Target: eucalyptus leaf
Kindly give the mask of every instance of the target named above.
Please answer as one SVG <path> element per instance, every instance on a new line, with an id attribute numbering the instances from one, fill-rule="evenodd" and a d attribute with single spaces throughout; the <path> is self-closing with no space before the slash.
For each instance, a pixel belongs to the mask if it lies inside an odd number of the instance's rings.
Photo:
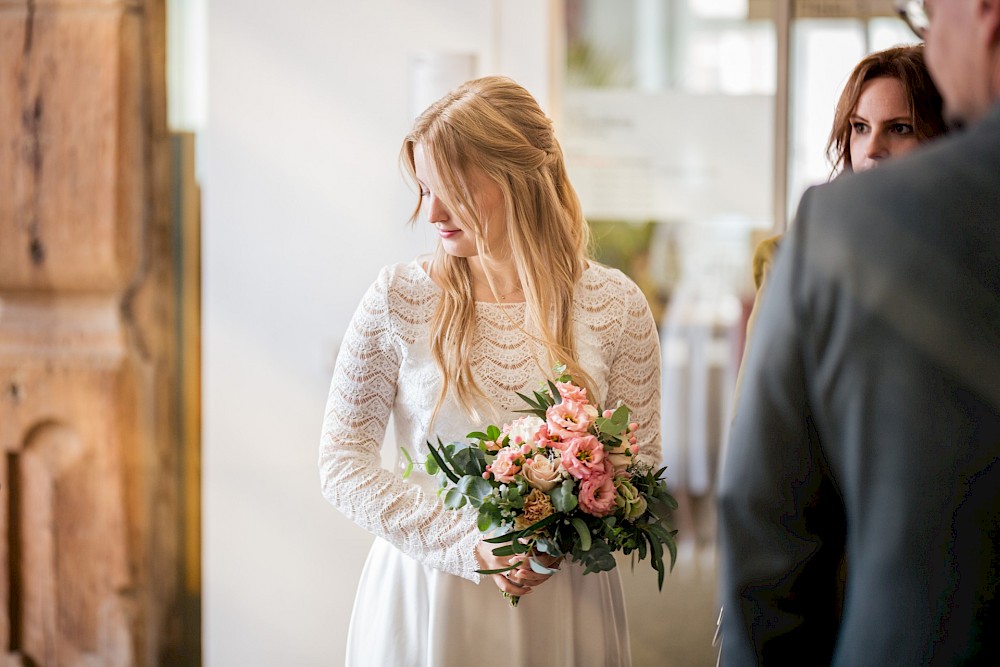
<path id="1" fill-rule="evenodd" d="M 574 555 L 585 567 L 585 574 L 593 572 L 613 570 L 616 566 L 616 562 L 614 558 L 613 553 L 607 543 L 600 540 L 594 540 L 589 551 L 583 552 L 578 552 L 574 549 Z"/>
<path id="2" fill-rule="evenodd" d="M 425 468 L 426 472 L 430 475 L 435 475 L 440 472 L 440 468 L 437 463 L 436 459 L 433 457 L 429 457 L 425 462 Z"/>
<path id="3" fill-rule="evenodd" d="M 578 505 L 578 501 L 573 491 L 573 480 L 566 480 L 560 485 L 554 488 L 549 494 L 551 500 L 554 508 L 557 512 L 568 513 L 575 509 Z"/>
<path id="4" fill-rule="evenodd" d="M 535 544 L 535 549 L 541 553 L 545 553 L 554 557 L 559 557 L 563 555 L 563 553 L 555 541 L 546 537 L 539 537 Z"/>
<path id="5" fill-rule="evenodd" d="M 492 485 L 481 476 L 465 475 L 457 485 L 457 489 L 472 500 L 482 503 L 484 499 L 490 496 L 492 492 Z"/>
<path id="6" fill-rule="evenodd" d="M 539 574 L 548 575 L 553 574 L 558 571 L 558 568 L 549 568 L 543 565 L 533 558 L 528 558 L 528 562 L 531 570 Z"/>
<path id="7" fill-rule="evenodd" d="M 477 526 L 480 532 L 485 533 L 500 526 L 500 518 L 499 513 L 494 506 L 483 505 L 480 510 L 477 520 Z"/>
<path id="8" fill-rule="evenodd" d="M 455 488 L 451 488 L 445 493 L 444 502 L 445 507 L 452 509 L 457 509 L 463 507 L 466 503 L 466 499 L 464 495 Z"/>
<path id="9" fill-rule="evenodd" d="M 579 542 L 580 550 L 585 552 L 590 550 L 592 543 L 590 531 L 584 521 L 578 517 L 574 517 L 571 522 L 573 526 L 576 530 L 579 537 Z"/>
<path id="10" fill-rule="evenodd" d="M 517 485 L 508 485 L 506 488 L 506 492 L 502 492 L 502 497 L 509 503 L 512 508 L 519 509 L 523 508 L 523 499 Z"/>
<path id="11" fill-rule="evenodd" d="M 455 451 L 452 455 L 452 460 L 455 466 L 456 472 L 462 475 L 470 475 L 480 477 L 486 466 L 480 462 L 484 461 L 483 454 L 478 448 L 472 447 L 464 447 Z"/>

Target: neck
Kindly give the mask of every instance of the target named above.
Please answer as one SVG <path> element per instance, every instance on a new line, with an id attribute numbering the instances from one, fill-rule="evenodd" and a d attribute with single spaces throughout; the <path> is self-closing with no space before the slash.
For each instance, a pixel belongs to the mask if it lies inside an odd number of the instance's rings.
<path id="1" fill-rule="evenodd" d="M 474 292 L 478 300 L 515 301 L 523 300 L 522 286 L 513 260 L 509 259 L 500 260 L 493 258 L 485 258 L 476 256 L 468 259 L 472 275 Z"/>

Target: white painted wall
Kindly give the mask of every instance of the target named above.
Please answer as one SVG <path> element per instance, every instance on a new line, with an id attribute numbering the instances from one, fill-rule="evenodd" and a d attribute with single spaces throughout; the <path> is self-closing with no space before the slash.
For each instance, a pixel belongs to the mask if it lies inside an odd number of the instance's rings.
<path id="1" fill-rule="evenodd" d="M 208 667 L 341 665 L 355 585 L 372 538 L 338 514 L 321 498 L 316 464 L 320 429 L 334 351 L 362 294 L 383 264 L 406 260 L 432 246 L 431 234 L 404 225 L 414 202 L 397 168 L 397 152 L 408 125 L 407 57 L 420 50 L 473 51 L 479 55 L 480 72 L 513 75 L 548 105 L 550 4 L 541 0 L 256 0 L 211 0 L 208 4 L 208 121 L 199 138 L 200 179 L 203 190 L 204 449 L 203 464 L 204 659 Z"/>

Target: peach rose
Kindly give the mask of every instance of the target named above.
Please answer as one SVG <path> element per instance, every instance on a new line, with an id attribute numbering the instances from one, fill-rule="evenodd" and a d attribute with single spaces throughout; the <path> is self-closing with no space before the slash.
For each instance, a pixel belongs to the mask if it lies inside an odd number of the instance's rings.
<path id="1" fill-rule="evenodd" d="M 521 473 L 530 486 L 543 492 L 548 492 L 562 481 L 558 458 L 554 461 L 541 454 L 536 454 L 535 456 L 525 461 Z"/>
<path id="2" fill-rule="evenodd" d="M 635 460 L 634 448 L 624 438 L 618 445 L 605 449 L 606 458 L 612 463 L 616 471 L 621 471 L 627 469 Z"/>
<path id="3" fill-rule="evenodd" d="M 496 480 L 502 483 L 508 484 L 514 481 L 514 476 L 521 472 L 524 458 L 519 446 L 511 445 L 500 450 L 492 463 L 487 466 L 487 470 L 494 476 Z"/>

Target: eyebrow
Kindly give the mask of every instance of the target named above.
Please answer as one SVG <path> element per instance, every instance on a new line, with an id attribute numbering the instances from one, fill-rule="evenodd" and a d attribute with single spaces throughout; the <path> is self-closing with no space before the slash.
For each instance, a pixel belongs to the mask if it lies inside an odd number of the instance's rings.
<path id="1" fill-rule="evenodd" d="M 899 116 L 883 121 L 882 124 L 900 123 L 912 124 L 913 122 L 912 116 Z M 868 123 L 872 123 L 866 118 L 857 114 L 853 114 L 849 117 L 849 121 L 860 120 Z"/>

